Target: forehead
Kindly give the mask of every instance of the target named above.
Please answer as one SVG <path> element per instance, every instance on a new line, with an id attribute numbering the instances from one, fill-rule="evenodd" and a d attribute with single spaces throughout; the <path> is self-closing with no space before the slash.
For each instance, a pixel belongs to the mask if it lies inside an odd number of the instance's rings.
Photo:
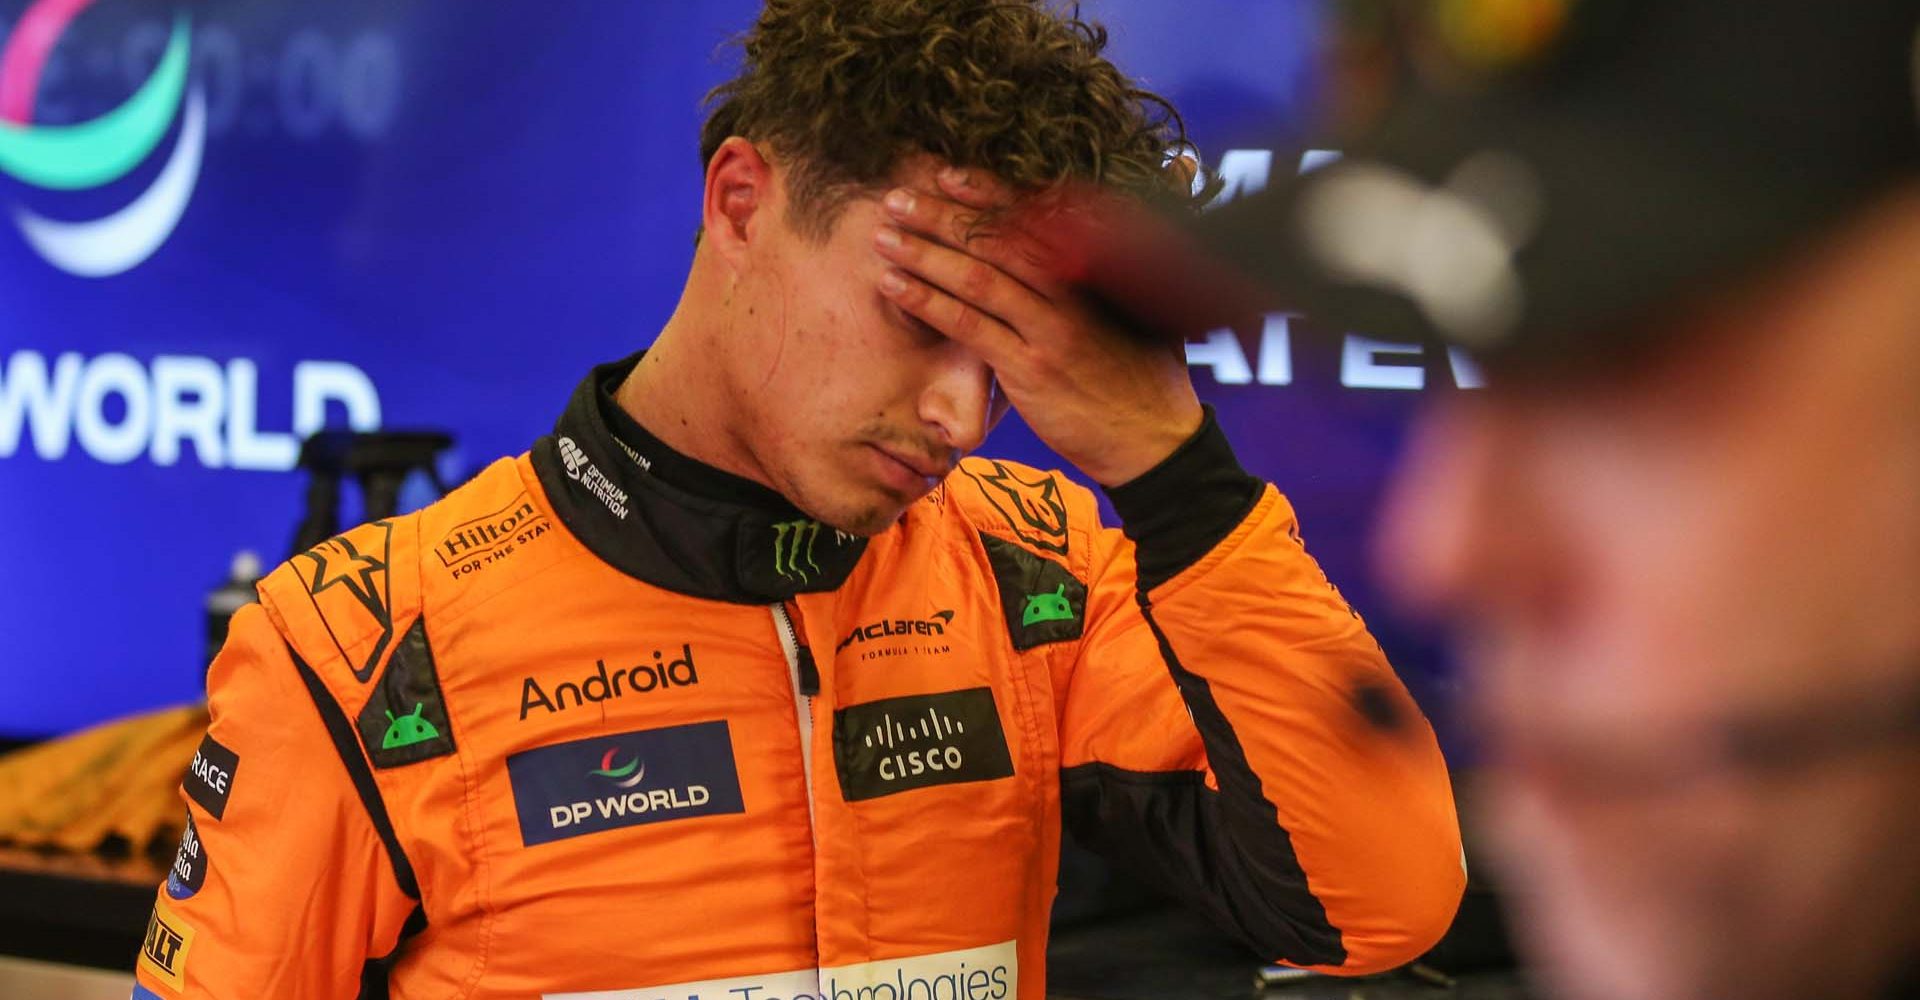
<path id="1" fill-rule="evenodd" d="M 862 229 L 873 222 L 880 212 L 879 203 L 889 190 L 900 188 L 942 194 L 937 175 L 951 163 L 929 153 L 915 152 L 899 156 L 886 178 L 871 185 L 852 185 L 825 189 L 815 196 L 825 202 L 815 209 L 827 212 L 826 225 L 810 233 L 822 242 L 835 241 L 848 234 L 847 229 Z M 807 207 L 796 202 L 805 195 L 794 186 L 796 168 L 790 160 L 773 160 L 780 196 L 785 203 L 786 215 L 800 236 L 809 236 Z M 854 226 L 846 226 L 850 218 Z"/>

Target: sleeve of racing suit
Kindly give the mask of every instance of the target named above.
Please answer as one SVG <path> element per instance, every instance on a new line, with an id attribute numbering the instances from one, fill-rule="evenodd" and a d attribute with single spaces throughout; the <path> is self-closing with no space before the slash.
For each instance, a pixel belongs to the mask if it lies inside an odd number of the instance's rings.
<path id="1" fill-rule="evenodd" d="M 1062 707 L 1062 788 L 1064 820 L 1077 839 L 1154 879 L 1278 962 L 1339 974 L 1364 974 L 1405 964 L 1429 949 L 1448 928 L 1465 886 L 1460 836 L 1447 772 L 1432 730 L 1362 623 L 1302 547 L 1291 506 L 1277 490 L 1243 472 L 1209 409 L 1203 428 L 1173 456 L 1141 478 L 1108 492 L 1126 530 L 1098 532 L 1084 641 Z"/>
<path id="2" fill-rule="evenodd" d="M 403 861 L 390 853 L 335 743 L 335 727 L 264 611 L 256 604 L 241 609 L 209 675 L 209 730 L 182 783 L 190 823 L 171 876 L 160 889 L 136 965 L 135 998 L 230 1000 L 354 1000 L 367 960 L 393 951 L 417 904 L 401 886 Z"/>

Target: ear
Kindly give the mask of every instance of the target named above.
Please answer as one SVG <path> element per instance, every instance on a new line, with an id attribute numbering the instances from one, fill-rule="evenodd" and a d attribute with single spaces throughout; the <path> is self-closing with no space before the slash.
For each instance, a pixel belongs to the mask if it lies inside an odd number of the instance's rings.
<path id="1" fill-rule="evenodd" d="M 772 165 L 750 141 L 734 135 L 720 145 L 707 164 L 703 202 L 703 241 L 711 241 L 715 249 L 727 260 L 737 262 L 743 257 L 754 231 L 750 224 L 760 212 L 766 211 L 772 200 L 775 181 Z"/>

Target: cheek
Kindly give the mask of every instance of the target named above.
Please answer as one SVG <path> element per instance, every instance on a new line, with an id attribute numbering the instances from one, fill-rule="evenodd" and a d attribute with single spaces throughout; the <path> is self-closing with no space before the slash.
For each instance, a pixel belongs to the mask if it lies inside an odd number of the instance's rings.
<path id="1" fill-rule="evenodd" d="M 1612 705 L 1638 713 L 1688 715 L 1724 708 L 1727 692 L 1721 649 L 1730 632 L 1715 624 L 1712 604 L 1730 589 L 1712 582 L 1717 540 L 1713 525 L 1728 485 L 1716 481 L 1690 441 L 1659 428 L 1582 413 L 1547 423 L 1531 453 L 1536 461 L 1526 486 L 1533 495 L 1563 594 L 1558 606 L 1562 613 L 1542 639 L 1559 650 L 1536 651 L 1550 658 L 1533 665 L 1563 678 L 1566 688 L 1558 693 L 1568 702 Z"/>

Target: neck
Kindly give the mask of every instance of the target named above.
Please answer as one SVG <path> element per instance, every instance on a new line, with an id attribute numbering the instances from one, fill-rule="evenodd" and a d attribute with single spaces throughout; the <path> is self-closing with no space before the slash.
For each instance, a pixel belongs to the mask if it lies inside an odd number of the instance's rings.
<path id="1" fill-rule="evenodd" d="M 615 404 L 668 447 L 684 456 L 773 489 L 769 476 L 748 448 L 738 416 L 746 412 L 726 376 L 726 366 L 715 361 L 723 355 L 728 325 L 725 313 L 696 306 L 695 282 L 690 281 L 688 290 L 653 345 L 614 394 Z"/>

